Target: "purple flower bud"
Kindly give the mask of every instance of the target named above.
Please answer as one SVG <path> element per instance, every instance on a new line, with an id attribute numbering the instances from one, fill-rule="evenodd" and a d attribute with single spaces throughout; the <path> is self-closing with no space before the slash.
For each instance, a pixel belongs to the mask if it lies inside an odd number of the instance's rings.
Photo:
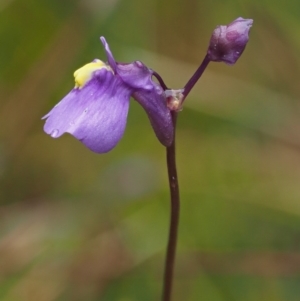
<path id="1" fill-rule="evenodd" d="M 220 61 L 224 62 L 228 64 L 234 64 L 242 54 L 245 48 L 249 38 L 248 34 L 251 27 L 254 21 L 250 19 L 244 19 L 240 17 L 231 23 L 226 26 L 217 26 L 213 32 L 207 53 L 211 61 L 220 62 Z"/>
<path id="2" fill-rule="evenodd" d="M 97 59 L 79 69 L 74 73 L 75 81 L 75 87 L 43 118 L 47 120 L 44 126 L 45 132 L 55 139 L 65 133 L 69 133 L 82 142 L 86 146 L 93 151 L 99 153 L 104 153 L 109 151 L 114 148 L 123 135 L 126 124 L 130 98 L 132 96 L 143 106 L 149 118 L 156 135 L 163 145 L 168 146 L 172 143 L 174 129 L 173 128 L 170 111 L 167 106 L 165 94 L 161 86 L 152 80 L 153 71 L 140 62 L 136 61 L 128 64 L 121 64 L 116 62 L 105 39 L 101 36 L 101 40 L 104 46 L 108 60 L 108 64 Z"/>

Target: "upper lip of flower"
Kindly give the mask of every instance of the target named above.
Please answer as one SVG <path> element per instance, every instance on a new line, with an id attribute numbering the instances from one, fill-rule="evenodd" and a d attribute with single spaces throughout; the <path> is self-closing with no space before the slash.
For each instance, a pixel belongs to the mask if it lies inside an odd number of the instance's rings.
<path id="1" fill-rule="evenodd" d="M 99 153 L 103 153 L 109 151 L 116 145 L 123 135 L 126 124 L 130 96 L 133 96 L 144 108 L 150 120 L 157 137 L 163 145 L 167 146 L 171 144 L 173 137 L 173 126 L 170 114 L 163 91 L 159 84 L 152 80 L 152 70 L 148 68 L 141 62 L 137 61 L 127 64 L 121 64 L 116 62 L 104 37 L 100 37 L 107 55 L 108 65 L 99 60 L 95 60 L 79 69 L 74 73 L 75 79 L 75 88 L 60 101 L 44 118 L 46 121 L 44 127 L 45 132 L 49 134 L 54 138 L 60 137 L 63 133 L 70 133 L 93 151 Z"/>

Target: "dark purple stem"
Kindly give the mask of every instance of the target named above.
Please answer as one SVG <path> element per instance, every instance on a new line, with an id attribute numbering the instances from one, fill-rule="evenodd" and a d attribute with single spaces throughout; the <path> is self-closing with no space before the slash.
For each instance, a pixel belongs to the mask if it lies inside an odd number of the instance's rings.
<path id="1" fill-rule="evenodd" d="M 178 182 L 176 166 L 175 139 L 177 115 L 177 111 L 171 111 L 172 120 L 174 127 L 174 132 L 173 141 L 171 145 L 166 148 L 167 162 L 168 173 L 170 193 L 171 207 L 170 225 L 168 242 L 166 256 L 165 264 L 164 279 L 162 301 L 171 301 L 171 297 L 175 262 L 176 251 L 178 231 L 179 222 L 180 204 L 179 186 Z M 199 67 L 194 74 L 187 83 L 184 88 L 183 95 L 183 101 L 187 96 L 196 83 L 204 72 L 210 61 L 208 53 Z M 164 82 L 160 76 L 155 72 L 153 74 L 157 79 L 164 90 L 168 90 Z"/>
<path id="2" fill-rule="evenodd" d="M 187 83 L 184 88 L 183 94 L 184 96 L 183 100 L 184 99 L 185 99 L 189 93 L 201 76 L 205 70 L 208 65 L 210 61 L 209 55 L 207 54 L 199 67 L 194 74 Z"/>
<path id="3" fill-rule="evenodd" d="M 170 223 L 168 244 L 167 248 L 165 264 L 164 280 L 162 301 L 171 301 L 171 296 L 173 280 L 174 268 L 176 251 L 179 220 L 180 204 L 179 188 L 177 174 L 176 165 L 175 142 L 175 135 L 177 116 L 177 112 L 173 111 L 171 113 L 172 117 L 172 121 L 174 126 L 174 135 L 172 144 L 166 148 L 166 152 L 168 173 L 170 193 L 171 209 Z"/>
<path id="4" fill-rule="evenodd" d="M 153 71 L 153 77 L 154 75 L 157 79 L 159 83 L 163 89 L 164 90 L 168 90 L 168 88 L 164 82 L 162 78 L 157 72 Z"/>

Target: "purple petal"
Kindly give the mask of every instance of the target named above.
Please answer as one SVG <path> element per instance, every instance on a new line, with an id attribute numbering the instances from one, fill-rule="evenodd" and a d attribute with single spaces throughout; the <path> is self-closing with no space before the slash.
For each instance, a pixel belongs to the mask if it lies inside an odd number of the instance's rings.
<path id="1" fill-rule="evenodd" d="M 70 133 L 93 151 L 97 153 L 104 153 L 109 151 L 116 145 L 123 135 L 125 127 L 128 112 L 130 95 L 132 91 L 122 83 L 122 81 L 115 77 L 111 71 L 104 68 L 93 73 L 93 78 L 86 83 L 82 88 L 75 88 L 43 118 L 47 118 L 44 128 L 45 132 L 49 134 L 54 138 L 58 138 L 65 133 Z"/>
<path id="2" fill-rule="evenodd" d="M 142 106 L 146 112 L 157 137 L 163 145 L 168 146 L 172 143 L 174 130 L 170 112 L 167 106 L 166 100 L 162 87 L 152 80 L 153 71 L 145 66 L 141 61 L 137 61 L 127 64 L 117 64 L 116 72 L 123 81 L 127 85 L 134 90 L 133 96 Z"/>
<path id="3" fill-rule="evenodd" d="M 145 66 L 142 62 L 138 61 L 137 61 L 127 64 L 117 64 L 117 74 L 121 77 L 124 82 L 125 83 L 134 89 L 137 89 L 150 90 L 154 89 L 157 85 L 152 79 L 153 71 Z"/>
<path id="4" fill-rule="evenodd" d="M 112 54 L 108 44 L 104 37 L 100 37 L 101 40 L 105 49 L 109 64 L 116 74 L 120 76 L 124 83 L 134 89 L 152 90 L 156 84 L 152 80 L 153 71 L 146 66 L 140 61 L 135 61 L 131 63 L 116 63 L 116 62 Z"/>
<path id="5" fill-rule="evenodd" d="M 115 60 L 109 47 L 108 43 L 107 43 L 105 38 L 103 36 L 101 37 L 100 38 L 100 39 L 105 49 L 109 65 L 110 65 L 114 72 L 116 72 L 116 67 L 117 65 Z"/>
<path id="6" fill-rule="evenodd" d="M 151 124 L 159 141 L 165 146 L 170 146 L 173 140 L 174 127 L 173 126 L 170 110 L 167 108 L 166 99 L 163 92 L 161 88 L 157 84 L 157 87 L 151 91 L 144 90 L 140 90 L 133 93 L 133 97 L 142 105 L 146 112 L 149 118 Z"/>

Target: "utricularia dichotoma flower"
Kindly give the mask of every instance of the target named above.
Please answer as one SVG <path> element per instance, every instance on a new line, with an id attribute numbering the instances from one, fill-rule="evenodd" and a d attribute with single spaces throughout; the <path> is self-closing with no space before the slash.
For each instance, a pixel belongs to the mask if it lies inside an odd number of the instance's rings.
<path id="1" fill-rule="evenodd" d="M 100 37 L 106 52 L 108 63 L 105 63 L 97 59 L 74 72 L 75 82 L 75 87 L 43 118 L 47 119 L 44 128 L 45 132 L 49 134 L 54 138 L 58 138 L 65 133 L 70 133 L 90 149 L 97 153 L 104 153 L 109 151 L 114 148 L 123 135 L 126 124 L 130 98 L 132 95 L 142 106 L 146 112 L 157 137 L 163 145 L 168 146 L 172 143 L 174 129 L 173 128 L 170 111 L 167 106 L 166 99 L 163 88 L 152 79 L 153 71 L 145 66 L 142 62 L 138 61 L 126 64 L 116 62 L 104 37 Z"/>
<path id="2" fill-rule="evenodd" d="M 170 110 L 180 110 L 184 99 L 201 76 L 209 61 L 222 62 L 234 64 L 243 52 L 249 39 L 248 34 L 253 21 L 249 19 L 238 18 L 226 26 L 219 26 L 213 31 L 205 60 L 188 82 L 184 89 L 174 90 L 168 90 L 159 75 L 152 70 L 146 67 L 142 62 L 138 61 L 126 64 L 116 62 L 105 39 L 101 37 L 106 53 L 108 62 L 105 63 L 97 59 L 74 72 L 75 86 L 68 95 L 64 98 L 43 118 L 47 120 L 43 129 L 55 139 L 66 133 L 70 133 L 91 150 L 98 153 L 105 153 L 114 148 L 123 135 L 125 129 L 130 100 L 131 96 L 142 105 L 146 112 L 157 137 L 164 146 L 170 146 L 173 140 L 174 130 Z M 152 79 L 152 75 L 157 76 L 161 85 Z"/>

